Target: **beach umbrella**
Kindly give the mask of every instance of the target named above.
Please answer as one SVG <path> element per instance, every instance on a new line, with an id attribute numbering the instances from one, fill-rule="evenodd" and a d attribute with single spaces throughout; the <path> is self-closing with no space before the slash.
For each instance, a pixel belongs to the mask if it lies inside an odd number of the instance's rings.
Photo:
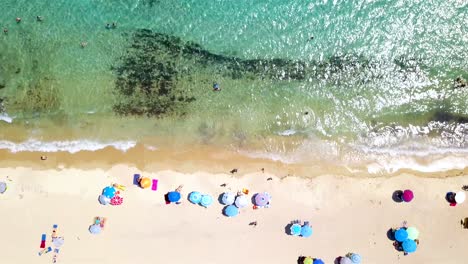
<path id="1" fill-rule="evenodd" d="M 52 241 L 53 244 L 55 248 L 60 248 L 64 243 L 64 239 L 61 237 L 55 237 L 57 238 L 53 238 Z"/>
<path id="2" fill-rule="evenodd" d="M 178 192 L 172 191 L 167 194 L 167 199 L 168 197 L 169 202 L 178 202 L 180 200 L 181 196 L 182 195 Z"/>
<path id="3" fill-rule="evenodd" d="M 410 190 L 405 190 L 403 193 L 402 197 L 405 202 L 409 202 L 413 200 L 414 196 L 413 192 Z"/>
<path id="4" fill-rule="evenodd" d="M 341 257 L 340 260 L 340 264 L 353 264 L 352 260 L 350 258 L 346 257 Z"/>
<path id="5" fill-rule="evenodd" d="M 313 262 L 313 264 L 325 264 L 324 261 L 323 261 L 320 259 L 314 259 Z"/>
<path id="6" fill-rule="evenodd" d="M 310 257 L 306 257 L 303 262 L 303 264 L 313 264 L 313 259 Z"/>
<path id="7" fill-rule="evenodd" d="M 302 237 L 306 237 L 306 238 L 311 236 L 312 234 L 312 229 L 309 225 L 305 225 L 301 227 L 301 229 L 300 233 Z"/>
<path id="8" fill-rule="evenodd" d="M 233 205 L 229 205 L 224 208 L 224 214 L 228 217 L 233 217 L 239 214 L 239 211 L 237 207 Z"/>
<path id="9" fill-rule="evenodd" d="M 119 196 L 115 195 L 117 196 L 115 196 L 110 200 L 110 204 L 114 206 L 117 205 L 121 205 L 123 202 L 123 198 Z"/>
<path id="10" fill-rule="evenodd" d="M 7 190 L 7 184 L 4 182 L 0 182 L 0 193 L 4 194 L 3 193 Z"/>
<path id="11" fill-rule="evenodd" d="M 222 197 L 221 200 L 222 204 L 227 205 L 232 205 L 234 202 L 235 201 L 235 197 L 234 193 L 229 192 L 225 192 Z"/>
<path id="12" fill-rule="evenodd" d="M 147 177 L 144 177 L 140 179 L 139 183 L 141 188 L 148 188 L 152 185 L 152 181 L 151 179 Z"/>
<path id="13" fill-rule="evenodd" d="M 196 204 L 200 203 L 200 202 L 202 198 L 202 194 L 200 192 L 194 191 L 190 193 L 188 199 L 191 203 Z"/>
<path id="14" fill-rule="evenodd" d="M 247 206 L 249 202 L 246 196 L 245 195 L 242 195 L 238 196 L 235 200 L 235 205 L 239 208 L 243 208 Z"/>
<path id="15" fill-rule="evenodd" d="M 201 199 L 200 204 L 201 205 L 205 207 L 206 207 L 210 206 L 213 202 L 213 199 L 211 195 L 202 195 Z"/>
<path id="16" fill-rule="evenodd" d="M 408 239 L 414 240 L 418 238 L 419 234 L 419 230 L 414 227 L 410 227 L 406 230 L 408 234 Z"/>
<path id="17" fill-rule="evenodd" d="M 114 187 L 110 186 L 103 188 L 102 196 L 103 195 L 111 199 L 112 198 L 116 195 L 116 189 Z"/>
<path id="18" fill-rule="evenodd" d="M 260 206 L 265 206 L 269 203 L 270 199 L 270 197 L 268 193 L 257 193 L 255 196 L 255 205 Z"/>
<path id="19" fill-rule="evenodd" d="M 408 237 L 408 232 L 403 228 L 401 228 L 396 231 L 395 232 L 395 237 L 396 241 L 401 242 L 405 241 Z"/>
<path id="20" fill-rule="evenodd" d="M 361 256 L 358 254 L 352 253 L 350 256 L 350 258 L 353 264 L 360 264 L 361 262 Z"/>
<path id="21" fill-rule="evenodd" d="M 464 202 L 466 198 L 465 192 L 461 191 L 459 193 L 458 191 L 455 195 L 455 202 L 458 204 L 460 204 Z"/>
<path id="22" fill-rule="evenodd" d="M 293 224 L 290 228 L 290 234 L 294 236 L 299 236 L 301 233 L 301 226 L 298 224 Z"/>
<path id="23" fill-rule="evenodd" d="M 410 239 L 406 239 L 402 244 L 403 250 L 408 253 L 411 253 L 416 251 L 417 247 L 417 245 L 415 241 Z"/>
<path id="24" fill-rule="evenodd" d="M 89 232 L 92 234 L 98 234 L 100 233 L 102 229 L 100 225 L 96 224 L 92 225 L 89 228 Z"/>
<path id="25" fill-rule="evenodd" d="M 103 195 L 100 195 L 98 199 L 100 203 L 100 204 L 105 205 L 109 204 L 111 199 Z"/>

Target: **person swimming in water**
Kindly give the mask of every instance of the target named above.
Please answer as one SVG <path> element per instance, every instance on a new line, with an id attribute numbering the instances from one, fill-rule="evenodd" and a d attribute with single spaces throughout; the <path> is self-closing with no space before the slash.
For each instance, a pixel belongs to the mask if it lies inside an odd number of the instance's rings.
<path id="1" fill-rule="evenodd" d="M 16 19 L 15 19 L 17 23 L 20 23 L 22 21 L 21 17 L 16 17 Z"/>
<path id="2" fill-rule="evenodd" d="M 213 91 L 221 91 L 221 89 L 218 83 L 214 83 L 213 86 Z"/>
<path id="3" fill-rule="evenodd" d="M 4 27 L 6 28 L 3 28 L 3 30 L 4 34 L 8 34 L 8 28 Z"/>
<path id="4" fill-rule="evenodd" d="M 43 21 L 43 17 L 41 16 L 37 16 L 36 18 L 37 22 L 42 22 Z"/>

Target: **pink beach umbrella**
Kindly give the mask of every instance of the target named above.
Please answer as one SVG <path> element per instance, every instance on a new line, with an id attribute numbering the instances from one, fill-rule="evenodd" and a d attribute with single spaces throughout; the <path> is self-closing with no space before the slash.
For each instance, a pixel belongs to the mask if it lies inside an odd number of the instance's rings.
<path id="1" fill-rule="evenodd" d="M 402 198 L 403 196 L 403 201 L 407 202 L 411 202 L 413 200 L 414 196 L 413 192 L 410 190 L 405 190 L 403 193 Z"/>
<path id="2" fill-rule="evenodd" d="M 268 193 L 264 192 L 266 193 L 259 193 L 255 195 L 255 205 L 260 206 L 265 206 L 269 203 L 271 198 Z"/>
<path id="3" fill-rule="evenodd" d="M 119 196 L 115 195 L 117 196 L 115 196 L 110 200 L 110 204 L 115 206 L 116 205 L 121 205 L 123 202 L 123 198 Z"/>

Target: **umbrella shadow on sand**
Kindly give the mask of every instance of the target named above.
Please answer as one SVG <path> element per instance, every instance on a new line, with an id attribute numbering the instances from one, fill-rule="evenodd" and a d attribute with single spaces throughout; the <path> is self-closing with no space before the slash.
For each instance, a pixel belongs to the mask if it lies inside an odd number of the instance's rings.
<path id="1" fill-rule="evenodd" d="M 340 256 L 336 258 L 335 259 L 333 263 L 336 264 L 340 264 L 340 263 L 342 257 Z"/>
<path id="2" fill-rule="evenodd" d="M 290 223 L 286 225 L 284 230 L 287 235 L 291 235 L 291 228 L 293 224 L 291 223 Z"/>
<path id="3" fill-rule="evenodd" d="M 224 205 L 222 201 L 224 193 L 221 193 L 218 197 L 218 199 L 217 199 L 219 203 Z"/>
<path id="4" fill-rule="evenodd" d="M 303 264 L 306 257 L 302 256 L 299 256 L 297 260 L 297 264 Z"/>
<path id="5" fill-rule="evenodd" d="M 256 195 L 252 195 L 251 200 L 252 204 L 256 205 L 255 199 L 258 194 L 254 194 Z"/>
<path id="6" fill-rule="evenodd" d="M 403 197 L 403 191 L 399 190 L 397 190 L 393 192 L 392 196 L 392 200 L 397 203 L 399 203 L 403 202 L 402 195 Z"/>
<path id="7" fill-rule="evenodd" d="M 395 241 L 394 231 L 391 227 L 387 232 L 387 238 L 392 241 Z"/>

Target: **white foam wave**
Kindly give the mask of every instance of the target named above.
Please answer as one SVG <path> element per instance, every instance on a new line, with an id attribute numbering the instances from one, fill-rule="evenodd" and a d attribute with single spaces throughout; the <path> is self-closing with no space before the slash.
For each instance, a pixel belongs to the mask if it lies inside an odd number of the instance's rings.
<path id="1" fill-rule="evenodd" d="M 11 123 L 13 122 L 13 118 L 9 116 L 9 115 L 5 113 L 1 113 L 0 116 L 0 121 L 5 121 L 3 122 Z"/>
<path id="2" fill-rule="evenodd" d="M 400 170 L 404 169 L 428 173 L 433 172 L 440 172 L 452 170 L 462 170 L 468 167 L 468 157 L 447 156 L 447 157 L 442 158 L 430 161 L 431 162 L 421 162 L 409 157 L 392 158 L 382 159 L 367 166 L 368 172 L 374 174 L 386 172 L 389 173 L 394 173 Z"/>
<path id="3" fill-rule="evenodd" d="M 95 151 L 103 149 L 108 147 L 112 147 L 118 150 L 125 152 L 131 148 L 135 147 L 136 143 L 135 141 L 123 141 L 103 142 L 88 140 L 57 141 L 51 141 L 47 142 L 34 139 L 31 139 L 26 141 L 18 143 L 12 142 L 13 141 L 0 140 L 0 149 L 7 149 L 11 152 L 15 153 L 20 152 L 63 152 L 76 153 L 82 151 Z"/>

